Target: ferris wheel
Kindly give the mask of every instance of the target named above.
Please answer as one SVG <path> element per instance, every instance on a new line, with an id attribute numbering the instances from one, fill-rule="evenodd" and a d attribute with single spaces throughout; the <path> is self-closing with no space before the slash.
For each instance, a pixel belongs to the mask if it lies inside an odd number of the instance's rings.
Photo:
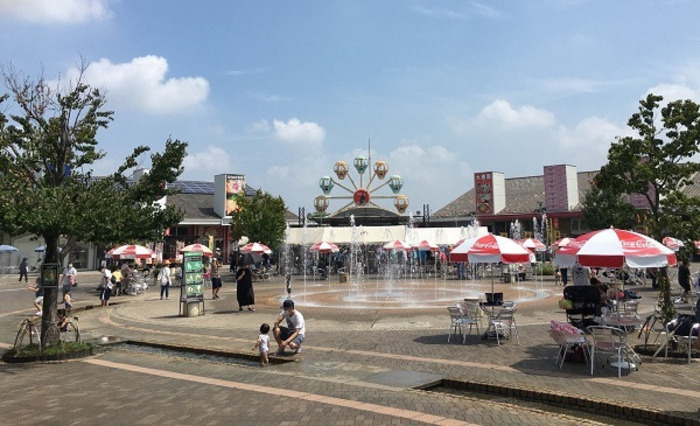
<path id="1" fill-rule="evenodd" d="M 360 155 L 354 159 L 353 164 L 358 176 L 356 181 L 350 173 L 350 169 L 345 161 L 337 161 L 334 166 L 334 170 L 337 180 L 330 176 L 320 177 L 319 186 L 324 194 L 315 198 L 314 205 L 317 215 L 323 216 L 328 215 L 326 212 L 329 206 L 329 201 L 335 199 L 350 200 L 336 212 L 341 212 L 353 206 L 358 207 L 370 207 L 383 208 L 374 200 L 391 199 L 399 214 L 404 213 L 410 204 L 408 198 L 400 193 L 404 183 L 400 175 L 393 175 L 386 179 L 389 169 L 388 164 L 384 161 L 377 161 L 372 165 L 368 157 Z M 388 185 L 394 195 L 378 195 L 374 193 Z M 331 195 L 332 191 L 336 186 L 344 191 L 343 195 Z M 365 175 L 369 171 L 369 178 L 365 185 Z"/>

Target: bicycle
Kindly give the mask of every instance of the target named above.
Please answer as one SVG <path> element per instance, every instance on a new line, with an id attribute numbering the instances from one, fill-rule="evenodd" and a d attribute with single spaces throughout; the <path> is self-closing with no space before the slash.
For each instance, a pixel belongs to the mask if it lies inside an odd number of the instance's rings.
<path id="1" fill-rule="evenodd" d="M 46 339 L 50 342 L 57 342 L 64 343 L 73 342 L 82 343 L 78 323 L 78 316 L 66 319 L 62 318 L 51 324 L 45 334 Z M 13 348 L 17 349 L 23 346 L 35 344 L 41 345 L 41 333 L 40 324 L 36 324 L 30 319 L 26 319 L 21 323 L 15 339 Z M 26 339 L 29 340 L 28 344 L 24 344 Z"/>

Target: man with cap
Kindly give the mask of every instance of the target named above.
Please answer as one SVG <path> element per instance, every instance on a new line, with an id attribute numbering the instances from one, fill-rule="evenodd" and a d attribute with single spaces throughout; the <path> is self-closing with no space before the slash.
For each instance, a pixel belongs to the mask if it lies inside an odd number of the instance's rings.
<path id="1" fill-rule="evenodd" d="M 212 299 L 220 299 L 220 296 L 218 294 L 222 286 L 222 282 L 220 274 L 220 267 L 222 266 L 221 257 L 221 248 L 217 247 L 213 258 L 211 262 L 211 269 L 212 295 Z"/>
<path id="2" fill-rule="evenodd" d="M 284 355 L 286 346 L 298 353 L 301 351 L 301 345 L 305 339 L 305 323 L 303 315 L 299 311 L 295 310 L 294 300 L 286 299 L 281 307 L 282 311 L 273 326 L 273 335 L 278 345 L 278 349 L 275 355 Z M 287 327 L 279 326 L 283 320 L 286 320 Z"/>

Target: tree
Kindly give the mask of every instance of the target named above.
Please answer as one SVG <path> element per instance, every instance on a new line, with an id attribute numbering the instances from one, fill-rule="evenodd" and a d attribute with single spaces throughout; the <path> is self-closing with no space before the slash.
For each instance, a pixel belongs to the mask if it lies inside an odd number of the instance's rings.
<path id="1" fill-rule="evenodd" d="M 650 93 L 645 99 L 641 100 L 638 112 L 632 115 L 627 125 L 636 131 L 638 136 L 619 137 L 611 146 L 608 153 L 608 163 L 602 167 L 595 184 L 598 189 L 613 198 L 622 194 L 637 194 L 645 200 L 648 207 L 642 217 L 642 223 L 650 236 L 659 241 L 667 234 L 689 242 L 700 238 L 700 199 L 686 196 L 682 191 L 683 186 L 690 184 L 693 174 L 700 171 L 700 164 L 691 159 L 700 152 L 700 106 L 689 100 L 679 100 L 671 102 L 659 110 L 662 97 Z M 661 299 L 660 304 L 664 314 L 668 319 L 674 314 L 668 277 L 665 270 L 659 282 Z"/>
<path id="2" fill-rule="evenodd" d="M 231 224 L 232 228 L 231 235 L 234 241 L 239 240 L 242 236 L 246 236 L 250 241 L 261 242 L 272 248 L 276 248 L 280 246 L 284 240 L 286 227 L 285 215 L 286 207 L 281 197 L 273 197 L 268 193 L 258 190 L 253 197 L 245 198 L 241 199 L 239 203 L 239 210 L 233 215 Z"/>
<path id="3" fill-rule="evenodd" d="M 615 191 L 605 191 L 593 185 L 590 189 L 584 196 L 582 202 L 582 212 L 584 223 L 588 229 L 603 229 L 611 226 L 622 229 L 633 229 L 637 224 L 637 209 L 630 204 L 627 197 Z"/>
<path id="4" fill-rule="evenodd" d="M 92 175 L 91 165 L 106 155 L 98 149 L 97 131 L 108 127 L 114 113 L 104 110 L 106 100 L 104 94 L 81 81 L 83 73 L 65 90 L 53 89 L 43 77 L 33 81 L 3 67 L 2 74 L 9 93 L 0 97 L 0 229 L 14 235 L 29 233 L 42 237 L 46 243 L 45 263 L 60 263 L 75 241 L 103 244 L 130 241 L 156 241 L 161 239 L 165 228 L 181 221 L 182 213 L 175 208 L 158 206 L 154 201 L 168 194 L 166 184 L 174 181 L 181 174 L 186 142 L 167 140 L 164 153 L 152 153 L 150 172 L 136 182 L 130 182 L 126 173 L 134 169 L 140 156 L 149 151 L 150 147 L 138 146 L 113 175 L 98 178 Z M 43 305 L 42 337 L 56 318 L 55 308 L 58 289 L 46 287 Z M 67 238 L 68 244 L 61 253 L 58 246 L 59 238 Z M 47 344 L 48 339 L 42 339 L 42 344 Z"/>

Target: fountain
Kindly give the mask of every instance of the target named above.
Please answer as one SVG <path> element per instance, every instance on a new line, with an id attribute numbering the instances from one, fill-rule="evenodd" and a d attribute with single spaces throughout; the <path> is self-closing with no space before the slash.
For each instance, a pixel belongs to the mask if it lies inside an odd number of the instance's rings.
<path id="1" fill-rule="evenodd" d="M 516 219 L 511 223 L 510 228 L 510 238 L 515 239 L 521 239 L 521 226 L 520 221 Z"/>

